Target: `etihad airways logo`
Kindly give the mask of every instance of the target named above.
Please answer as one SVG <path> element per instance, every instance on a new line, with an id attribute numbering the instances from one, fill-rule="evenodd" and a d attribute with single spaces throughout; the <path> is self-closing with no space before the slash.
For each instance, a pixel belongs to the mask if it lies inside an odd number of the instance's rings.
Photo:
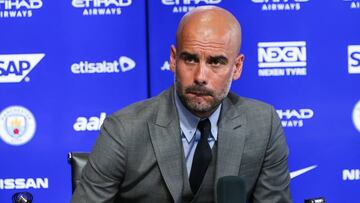
<path id="1" fill-rule="evenodd" d="M 15 18 L 32 17 L 33 15 L 33 10 L 40 9 L 43 5 L 43 4 L 42 0 L 0 0 L 0 18 Z"/>
<path id="2" fill-rule="evenodd" d="M 262 77 L 267 76 L 303 76 L 307 75 L 307 65 L 306 42 L 304 41 L 290 41 L 286 42 L 258 42 L 258 67 L 259 65 L 258 75 Z"/>
<path id="3" fill-rule="evenodd" d="M 119 59 L 111 61 L 92 62 L 88 61 L 81 61 L 77 63 L 75 63 L 71 65 L 71 69 L 72 73 L 77 74 L 87 74 L 108 73 L 115 73 L 126 72 L 131 70 L 135 68 L 136 64 L 135 61 L 130 58 L 125 56 L 120 56 Z"/>
<path id="4" fill-rule="evenodd" d="M 276 111 L 280 118 L 281 119 L 281 123 L 283 127 L 298 127 L 300 128 L 304 126 L 304 120 L 306 120 L 311 119 L 314 115 L 314 111 L 311 109 L 278 109 Z"/>
<path id="5" fill-rule="evenodd" d="M 167 6 L 172 7 L 172 12 L 175 13 L 185 13 L 193 9 L 200 4 L 211 5 L 218 4 L 223 0 L 162 0 L 162 4 Z"/>
<path id="6" fill-rule="evenodd" d="M 45 55 L 45 54 L 41 53 L 39 54 L 18 54 L 0 55 L 0 83 L 17 83 L 22 81 L 25 78 L 25 82 L 26 81 L 30 81 L 29 80 L 28 76 L 26 79 L 25 77 L 30 73 Z"/>
<path id="7" fill-rule="evenodd" d="M 310 0 L 252 0 L 253 3 L 260 4 L 261 6 L 261 10 L 264 11 L 297 11 L 301 9 L 301 7 L 303 4 L 308 2 Z"/>
<path id="8" fill-rule="evenodd" d="M 132 0 L 72 0 L 72 6 L 79 9 L 82 9 L 82 15 L 85 16 L 95 16 L 114 15 L 121 15 L 122 13 L 122 8 L 125 7 L 129 6 L 132 4 Z"/>

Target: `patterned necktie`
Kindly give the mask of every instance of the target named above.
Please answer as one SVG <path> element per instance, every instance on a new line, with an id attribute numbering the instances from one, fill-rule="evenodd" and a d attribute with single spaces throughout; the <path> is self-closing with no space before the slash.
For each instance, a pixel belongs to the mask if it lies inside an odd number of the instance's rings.
<path id="1" fill-rule="evenodd" d="M 208 118 L 204 120 L 200 121 L 197 128 L 201 133 L 201 137 L 198 143 L 194 154 L 190 176 L 189 180 L 190 184 L 193 194 L 196 194 L 201 184 L 206 172 L 209 165 L 211 161 L 212 157 L 211 149 L 208 142 L 208 137 L 210 136 L 211 130 L 211 124 Z"/>

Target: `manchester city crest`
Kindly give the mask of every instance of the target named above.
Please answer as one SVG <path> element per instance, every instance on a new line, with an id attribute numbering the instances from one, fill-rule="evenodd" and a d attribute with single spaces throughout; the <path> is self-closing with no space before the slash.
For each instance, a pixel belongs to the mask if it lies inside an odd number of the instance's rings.
<path id="1" fill-rule="evenodd" d="M 10 106 L 2 111 L 0 114 L 0 138 L 5 142 L 11 145 L 22 145 L 26 143 L 31 140 L 35 133 L 36 125 L 35 119 L 33 115 L 29 110 L 24 107 L 20 106 Z"/>

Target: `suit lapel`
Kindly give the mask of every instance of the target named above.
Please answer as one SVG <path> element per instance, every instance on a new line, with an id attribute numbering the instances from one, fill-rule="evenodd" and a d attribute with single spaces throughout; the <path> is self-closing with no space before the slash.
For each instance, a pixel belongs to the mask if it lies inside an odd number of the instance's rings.
<path id="1" fill-rule="evenodd" d="M 238 175 L 246 137 L 248 133 L 246 125 L 246 118 L 244 113 L 240 110 L 234 107 L 229 98 L 226 98 L 223 103 L 222 112 L 219 119 L 218 148 L 216 169 L 215 182 L 220 178 L 224 176 L 236 176 Z"/>
<path id="2" fill-rule="evenodd" d="M 181 198 L 183 182 L 182 171 L 182 163 L 183 155 L 182 155 L 180 131 L 178 118 L 175 105 L 173 101 L 173 89 L 171 88 L 160 98 L 159 105 L 159 110 L 157 114 L 156 118 L 154 122 L 148 122 L 149 131 L 151 140 L 155 153 L 158 165 L 160 169 L 161 174 L 175 202 L 179 202 Z"/>

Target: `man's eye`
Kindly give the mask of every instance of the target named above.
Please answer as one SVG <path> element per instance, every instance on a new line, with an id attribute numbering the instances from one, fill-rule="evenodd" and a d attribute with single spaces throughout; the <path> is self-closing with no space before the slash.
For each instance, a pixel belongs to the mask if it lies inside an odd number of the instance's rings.
<path id="1" fill-rule="evenodd" d="M 187 63 L 196 63 L 197 61 L 198 60 L 194 57 L 190 56 L 186 56 L 185 58 L 184 56 L 184 61 Z"/>
<path id="2" fill-rule="evenodd" d="M 219 59 L 217 58 L 212 58 L 214 59 L 210 59 L 208 62 L 210 65 L 215 66 L 226 65 L 226 60 Z"/>

